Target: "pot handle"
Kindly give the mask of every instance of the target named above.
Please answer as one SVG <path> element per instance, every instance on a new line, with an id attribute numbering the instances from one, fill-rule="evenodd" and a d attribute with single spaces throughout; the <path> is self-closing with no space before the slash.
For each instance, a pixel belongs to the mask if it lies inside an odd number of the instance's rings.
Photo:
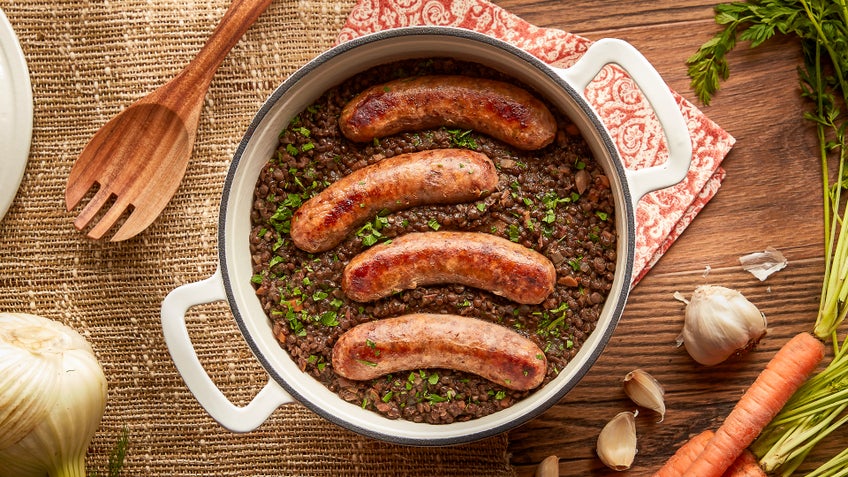
<path id="1" fill-rule="evenodd" d="M 643 55 L 632 45 L 622 40 L 609 38 L 599 40 L 593 43 L 582 57 L 572 66 L 560 72 L 561 76 L 577 89 L 578 93 L 585 99 L 585 89 L 606 64 L 615 64 L 623 68 L 631 77 L 638 86 L 650 104 L 663 129 L 669 153 L 667 161 L 660 165 L 635 170 L 625 169 L 631 191 L 634 208 L 641 197 L 652 191 L 675 185 L 686 177 L 691 162 L 692 148 L 690 133 L 681 111 L 671 91 L 660 75 Z"/>
<path id="2" fill-rule="evenodd" d="M 200 362 L 190 338 L 186 325 L 186 313 L 190 307 L 202 304 L 227 300 L 220 268 L 212 276 L 202 281 L 186 284 L 171 291 L 162 302 L 161 316 L 164 338 L 172 359 L 189 389 L 204 409 L 224 427 L 234 432 L 248 432 L 257 428 L 282 404 L 293 402 L 293 398 L 272 378 L 246 406 L 240 407 L 232 403 L 221 391 L 205 371 Z"/>

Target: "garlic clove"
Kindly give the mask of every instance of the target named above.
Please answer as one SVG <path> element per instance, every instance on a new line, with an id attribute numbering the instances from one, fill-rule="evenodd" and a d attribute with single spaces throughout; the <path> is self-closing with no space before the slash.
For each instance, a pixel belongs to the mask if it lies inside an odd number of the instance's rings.
<path id="1" fill-rule="evenodd" d="M 692 358 L 699 363 L 708 366 L 719 364 L 735 354 L 739 354 L 753 347 L 767 332 L 767 319 L 759 310 L 739 292 L 722 286 L 703 285 L 696 288 L 686 307 L 683 331 L 678 338 L 678 345 L 683 344 Z"/>
<path id="2" fill-rule="evenodd" d="M 608 422 L 599 434 L 596 447 L 597 454 L 603 463 L 608 467 L 617 471 L 623 471 L 630 468 L 637 452 L 637 441 L 635 423 L 636 412 L 621 412 Z"/>
<path id="3" fill-rule="evenodd" d="M 551 455 L 544 459 L 537 467 L 535 472 L 534 477 L 559 477 L 559 458 L 555 455 Z"/>
<path id="4" fill-rule="evenodd" d="M 638 405 L 652 410 L 660 414 L 660 418 L 658 422 L 663 422 L 666 409 L 664 401 L 664 388 L 655 378 L 645 371 L 641 369 L 636 369 L 625 376 L 623 385 L 625 392 L 632 401 Z"/>

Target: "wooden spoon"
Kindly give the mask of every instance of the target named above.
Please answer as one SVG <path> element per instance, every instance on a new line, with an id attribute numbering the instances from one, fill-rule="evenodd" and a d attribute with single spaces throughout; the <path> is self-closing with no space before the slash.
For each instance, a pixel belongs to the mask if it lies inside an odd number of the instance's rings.
<path id="1" fill-rule="evenodd" d="M 110 240 L 121 241 L 133 237 L 151 224 L 162 211 L 176 191 L 185 173 L 195 140 L 203 101 L 215 72 L 228 53 L 273 0 L 234 0 L 206 43 L 193 60 L 171 80 L 147 96 L 137 101 L 102 127 L 84 148 L 69 175 L 65 196 L 67 210 L 71 211 L 96 184 L 97 190 L 75 220 L 74 227 L 83 231 L 108 202 L 112 204 L 86 235 L 98 240 L 120 219 L 126 215 L 126 219 Z"/>

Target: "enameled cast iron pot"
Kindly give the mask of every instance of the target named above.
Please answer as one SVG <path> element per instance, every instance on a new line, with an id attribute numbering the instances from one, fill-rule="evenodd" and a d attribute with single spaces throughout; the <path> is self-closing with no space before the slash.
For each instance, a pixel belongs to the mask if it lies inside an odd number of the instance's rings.
<path id="1" fill-rule="evenodd" d="M 178 287 L 167 296 L 162 305 L 162 321 L 165 340 L 175 364 L 195 397 L 213 418 L 235 433 L 257 429 L 279 406 L 296 401 L 334 423 L 364 435 L 390 442 L 422 446 L 445 445 L 473 441 L 504 432 L 533 418 L 552 406 L 577 384 L 604 350 L 622 313 L 631 285 L 635 242 L 635 204 L 645 193 L 679 183 L 686 175 L 691 159 L 691 142 L 688 129 L 668 87 L 646 59 L 627 43 L 611 39 L 595 42 L 575 65 L 567 69 L 553 68 L 520 49 L 490 37 L 467 30 L 444 27 L 411 27 L 384 31 L 341 44 L 314 59 L 287 79 L 271 96 L 256 115 L 237 150 L 226 177 L 220 209 L 218 245 L 219 269 L 208 279 Z M 352 75 L 379 64 L 417 57 L 449 57 L 482 63 L 508 74 L 536 90 L 575 122 L 608 176 L 614 193 L 617 218 L 617 258 L 615 279 L 596 328 L 574 358 L 553 381 L 507 409 L 471 421 L 436 425 L 389 419 L 345 401 L 299 369 L 273 335 L 270 321 L 263 310 L 251 284 L 252 269 L 248 238 L 254 188 L 261 169 L 277 148 L 279 132 L 286 127 L 292 117 L 329 89 Z M 632 76 L 649 101 L 664 130 L 670 157 L 664 165 L 634 171 L 625 169 L 607 129 L 586 100 L 582 91 L 606 64 L 618 64 Z M 216 386 L 200 364 L 186 329 L 185 313 L 192 305 L 227 300 L 246 342 L 269 375 L 269 382 L 247 406 L 233 405 Z"/>

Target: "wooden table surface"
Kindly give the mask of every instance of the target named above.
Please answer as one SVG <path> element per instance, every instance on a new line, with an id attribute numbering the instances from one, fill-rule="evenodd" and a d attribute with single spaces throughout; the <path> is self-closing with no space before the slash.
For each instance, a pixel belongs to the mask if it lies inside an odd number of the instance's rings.
<path id="1" fill-rule="evenodd" d="M 723 164 L 728 174 L 719 192 L 655 267 L 633 291 L 612 340 L 595 366 L 574 390 L 544 414 L 510 433 L 512 460 L 520 476 L 532 476 L 538 463 L 550 454 L 560 457 L 560 475 L 611 475 L 595 455 L 595 441 L 603 425 L 618 412 L 635 409 L 623 392 L 620 379 L 635 367 L 647 370 L 666 387 L 667 417 L 661 424 L 647 410 L 637 417 L 638 453 L 633 467 L 625 475 L 650 475 L 670 456 L 682 441 L 706 428 L 715 428 L 781 344 L 798 331 L 812 329 L 818 304 L 821 277 L 824 270 L 821 199 L 821 175 L 814 130 L 801 116 L 805 106 L 800 98 L 796 70 L 801 61 L 799 44 L 793 39 L 780 38 L 752 50 L 742 42 L 731 55 L 731 76 L 709 107 L 698 104 L 705 113 L 738 140 Z M 594 40 L 612 36 L 629 41 L 649 59 L 673 89 L 695 103 L 684 60 L 716 32 L 712 0 L 620 0 L 608 3 L 594 0 L 545 1 L 504 0 L 497 3 L 538 26 L 561 28 Z M 673 298 L 675 290 L 688 296 L 697 285 L 712 284 L 738 289 L 767 315 L 770 331 L 755 352 L 741 359 L 710 368 L 699 366 L 675 342 L 683 321 L 684 305 Z M 739 256 L 774 247 L 786 256 L 790 265 L 762 282 L 740 268 Z M 829 457 L 848 445 L 845 431 L 822 444 L 818 452 Z M 826 461 L 822 455 L 812 455 L 805 467 Z"/>

